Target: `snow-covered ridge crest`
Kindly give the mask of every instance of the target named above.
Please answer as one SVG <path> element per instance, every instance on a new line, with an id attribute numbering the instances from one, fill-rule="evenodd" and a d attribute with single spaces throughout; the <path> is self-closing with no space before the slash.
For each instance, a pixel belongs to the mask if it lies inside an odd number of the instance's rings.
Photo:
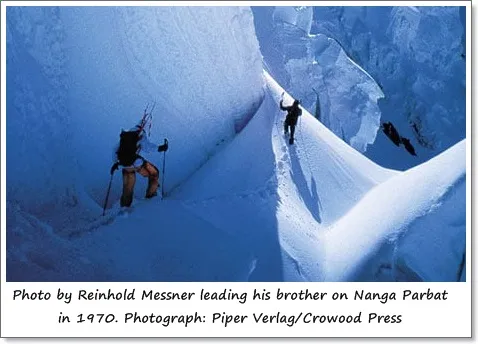
<path id="1" fill-rule="evenodd" d="M 391 178 L 374 188 L 326 233 L 324 237 L 326 244 L 326 280 L 332 281 L 355 280 L 407 280 L 448 281 L 459 280 L 461 276 L 457 276 L 465 246 L 465 210 L 466 140 L 462 140 L 448 150 L 427 162 Z"/>
<path id="2" fill-rule="evenodd" d="M 380 125 L 381 112 L 377 102 L 385 96 L 372 76 L 349 56 L 338 41 L 323 34 L 311 34 L 313 22 L 313 7 L 286 7 L 278 6 L 272 8 L 272 14 L 259 7 L 252 7 L 256 18 L 256 28 L 268 70 L 281 85 L 290 91 L 293 96 L 301 100 L 304 107 L 308 109 L 315 117 L 346 142 L 360 152 L 365 152 L 368 146 L 374 142 Z"/>

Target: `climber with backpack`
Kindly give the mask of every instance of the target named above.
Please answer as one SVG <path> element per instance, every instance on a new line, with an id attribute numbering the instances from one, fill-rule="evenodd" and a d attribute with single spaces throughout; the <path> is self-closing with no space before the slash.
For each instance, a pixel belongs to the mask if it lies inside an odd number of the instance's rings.
<path id="1" fill-rule="evenodd" d="M 391 122 L 385 122 L 380 125 L 380 127 L 387 137 L 398 147 L 402 144 L 408 153 L 414 156 L 418 156 L 417 155 L 414 148 L 409 139 L 403 137 L 399 134 L 397 130 Z"/>
<path id="2" fill-rule="evenodd" d="M 287 112 L 286 118 L 284 122 L 284 134 L 288 136 L 289 128 L 290 126 L 290 134 L 289 143 L 291 146 L 294 142 L 294 138 L 295 128 L 297 124 L 298 118 L 302 115 L 302 111 L 299 107 L 300 101 L 295 99 L 291 106 L 283 106 L 283 99 L 281 99 L 280 104 L 280 109 Z"/>
<path id="3" fill-rule="evenodd" d="M 168 143 L 166 139 L 162 145 L 155 145 L 148 140 L 146 130 L 147 126 L 151 127 L 151 113 L 145 112 L 142 119 L 137 125 L 128 131 L 122 130 L 120 134 L 120 141 L 114 150 L 113 165 L 110 171 L 112 177 L 115 171 L 122 165 L 123 186 L 123 190 L 120 202 L 121 207 L 130 207 L 133 199 L 133 194 L 136 177 L 136 172 L 142 176 L 148 178 L 148 184 L 145 198 L 151 198 L 157 196 L 157 190 L 159 186 L 159 171 L 156 166 L 138 154 L 142 151 L 146 153 L 156 151 L 165 153 L 168 149 Z"/>

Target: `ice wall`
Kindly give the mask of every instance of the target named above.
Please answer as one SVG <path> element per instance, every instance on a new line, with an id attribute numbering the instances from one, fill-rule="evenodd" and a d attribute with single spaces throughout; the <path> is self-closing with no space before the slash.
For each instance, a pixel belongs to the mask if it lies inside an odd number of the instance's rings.
<path id="1" fill-rule="evenodd" d="M 279 7 L 275 7 L 273 14 L 273 20 L 275 21 L 287 23 L 293 25 L 298 28 L 304 31 L 304 33 L 309 34 L 311 29 L 313 17 L 313 11 L 312 7 L 303 6 L 293 7 L 286 6 L 282 7 L 277 6 Z"/>
<path id="2" fill-rule="evenodd" d="M 7 199 L 39 214 L 56 207 L 65 211 L 65 206 L 85 205 L 92 198 L 92 208 L 102 206 L 112 163 L 112 148 L 117 143 L 121 128 L 128 129 L 138 122 L 147 103 L 156 101 L 150 140 L 160 143 L 167 137 L 171 147 L 167 154 L 165 189 L 169 191 L 186 179 L 224 144 L 243 128 L 261 102 L 263 96 L 262 63 L 251 11 L 244 7 L 8 7 L 7 15 Z M 118 199 L 121 188 L 121 178 L 118 172 L 112 186 L 111 203 Z M 163 155 L 157 153 L 146 157 L 162 170 Z M 145 181 L 138 178 L 137 197 L 143 197 Z"/>
<path id="3" fill-rule="evenodd" d="M 66 65 L 66 53 L 63 47 L 65 35 L 59 8 L 53 7 L 7 7 L 6 67 L 7 85 L 6 89 L 7 101 L 6 131 L 7 155 L 7 201 L 19 202 L 23 207 L 45 213 L 51 211 L 55 204 L 62 203 L 73 206 L 77 201 L 75 188 L 77 164 L 75 156 L 71 154 L 73 129 L 67 101 L 68 83 L 68 75 Z"/>
<path id="4" fill-rule="evenodd" d="M 418 7 L 380 7 L 314 7 L 314 19 L 311 32 L 324 34 L 338 40 L 352 59 L 366 69 L 381 86 L 385 95 L 384 99 L 379 103 L 384 121 L 392 121 L 403 136 L 410 138 L 418 153 L 418 158 L 402 154 L 391 143 L 381 139 L 365 153 L 374 160 L 388 167 L 405 169 L 427 160 L 448 148 L 465 137 L 466 118 L 465 111 L 465 7 L 430 6 Z"/>
<path id="5" fill-rule="evenodd" d="M 349 57 L 337 41 L 324 35 L 311 34 L 313 7 L 277 7 L 271 8 L 253 7 L 256 28 L 267 70 L 296 98 L 300 99 L 303 105 L 338 136 L 359 151 L 364 152 L 369 144 L 374 142 L 380 123 L 380 110 L 377 104 L 378 100 L 383 97 L 383 93 L 371 76 Z"/>

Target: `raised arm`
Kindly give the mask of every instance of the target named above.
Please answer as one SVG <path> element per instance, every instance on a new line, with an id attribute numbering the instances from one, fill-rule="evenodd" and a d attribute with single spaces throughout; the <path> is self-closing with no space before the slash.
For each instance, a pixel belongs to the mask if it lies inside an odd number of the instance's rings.
<path id="1" fill-rule="evenodd" d="M 283 100 L 281 100 L 280 103 L 280 109 L 284 111 L 290 110 L 291 108 L 291 106 L 288 106 L 284 107 L 283 104 Z"/>

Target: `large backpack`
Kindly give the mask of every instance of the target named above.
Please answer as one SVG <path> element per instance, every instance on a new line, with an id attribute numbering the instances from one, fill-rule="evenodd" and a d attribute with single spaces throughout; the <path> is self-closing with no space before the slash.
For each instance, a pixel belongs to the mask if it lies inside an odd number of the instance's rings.
<path id="1" fill-rule="evenodd" d="M 288 113 L 288 117 L 287 115 L 288 118 L 289 116 L 288 123 L 292 125 L 296 125 L 298 121 L 298 118 L 301 114 L 301 110 L 298 106 L 296 107 L 292 106 L 292 107 Z"/>
<path id="2" fill-rule="evenodd" d="M 139 157 L 137 153 L 138 147 L 138 142 L 140 138 L 140 131 L 126 131 L 122 130 L 120 137 L 120 144 L 117 153 L 118 160 L 120 165 L 125 166 L 129 166 L 133 164 L 135 160 Z"/>

